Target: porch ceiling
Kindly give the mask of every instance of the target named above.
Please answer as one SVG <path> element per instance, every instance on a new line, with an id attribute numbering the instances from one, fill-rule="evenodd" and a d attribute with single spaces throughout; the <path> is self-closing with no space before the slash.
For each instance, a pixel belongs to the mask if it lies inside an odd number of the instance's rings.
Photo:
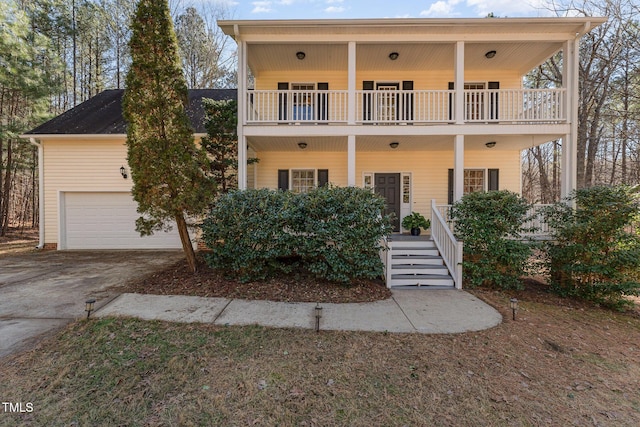
<path id="1" fill-rule="evenodd" d="M 348 65 L 347 44 L 303 43 L 302 42 L 268 44 L 253 43 L 248 45 L 248 55 L 249 65 L 256 78 L 264 71 L 311 72 L 340 71 L 346 73 Z M 358 43 L 356 47 L 356 67 L 358 72 L 370 70 L 381 71 L 414 71 L 422 73 L 432 71 L 445 71 L 453 76 L 455 47 L 454 43 Z M 562 42 L 521 42 L 469 42 L 465 44 L 465 72 L 498 70 L 502 72 L 512 70 L 523 75 L 544 61 L 562 48 Z M 492 50 L 497 52 L 495 58 L 487 59 L 485 53 Z M 387 56 L 392 52 L 400 54 L 394 62 Z M 296 52 L 305 52 L 305 58 L 301 60 L 297 59 Z"/>
<path id="2" fill-rule="evenodd" d="M 423 151 L 453 151 L 454 137 L 447 135 L 413 136 L 399 136 L 395 137 L 371 135 L 372 136 L 356 136 L 356 151 L 377 151 L 400 152 Z M 285 152 L 289 151 L 320 152 L 347 152 L 347 138 L 322 136 L 306 137 L 259 137 L 253 136 L 247 138 L 250 147 L 259 153 L 264 151 Z M 476 135 L 472 136 L 465 136 L 465 151 L 488 150 L 492 151 L 513 150 L 521 150 L 550 141 L 561 138 L 561 135 L 503 135 L 497 136 Z M 485 144 L 492 141 L 497 142 L 493 148 L 487 148 Z M 304 150 L 297 145 L 302 141 L 307 144 Z M 398 147 L 394 149 L 389 146 L 393 142 L 399 142 Z"/>

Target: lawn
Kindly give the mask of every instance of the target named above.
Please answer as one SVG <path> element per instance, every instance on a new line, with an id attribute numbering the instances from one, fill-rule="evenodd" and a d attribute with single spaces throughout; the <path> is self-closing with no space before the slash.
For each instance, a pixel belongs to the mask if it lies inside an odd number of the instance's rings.
<path id="1" fill-rule="evenodd" d="M 78 321 L 29 352 L 0 360 L 0 397 L 3 402 L 32 402 L 34 411 L 21 414 L 0 412 L 0 425 L 128 425 L 155 425 L 358 426 L 449 425 L 454 426 L 503 425 L 592 425 L 640 426 L 640 317 L 635 313 L 615 313 L 537 294 L 522 294 L 517 321 L 512 321 L 507 307 L 509 295 L 487 291 L 475 293 L 502 311 L 505 323 L 487 331 L 453 335 L 391 334 L 269 329 L 261 327 L 220 327 L 198 324 L 178 324 L 122 319 Z"/>

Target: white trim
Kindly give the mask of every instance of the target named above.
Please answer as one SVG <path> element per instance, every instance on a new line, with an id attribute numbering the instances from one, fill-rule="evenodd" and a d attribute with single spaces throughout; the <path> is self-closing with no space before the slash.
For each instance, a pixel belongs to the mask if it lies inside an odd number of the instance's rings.
<path id="1" fill-rule="evenodd" d="M 45 225 L 44 192 L 44 149 L 41 143 L 37 142 L 35 138 L 28 138 L 31 144 L 38 147 L 38 184 L 39 188 L 38 199 L 39 204 L 38 208 L 39 216 L 39 242 L 37 248 L 41 250 L 44 246 L 45 240 Z"/>

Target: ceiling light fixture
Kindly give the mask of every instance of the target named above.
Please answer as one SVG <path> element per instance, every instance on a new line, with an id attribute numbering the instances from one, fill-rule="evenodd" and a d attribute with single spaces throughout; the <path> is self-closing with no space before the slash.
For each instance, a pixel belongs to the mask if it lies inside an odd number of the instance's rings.
<path id="1" fill-rule="evenodd" d="M 488 59 L 491 59 L 495 57 L 497 52 L 495 51 L 497 50 L 492 50 L 485 53 L 485 57 Z"/>
<path id="2" fill-rule="evenodd" d="M 303 141 L 302 141 L 298 143 L 299 148 L 304 150 L 305 149 L 307 148 L 307 143 Z"/>
<path id="3" fill-rule="evenodd" d="M 399 53 L 397 52 L 391 52 L 389 55 L 389 59 L 394 60 L 395 60 L 399 57 Z"/>
<path id="4" fill-rule="evenodd" d="M 306 55 L 305 52 L 301 51 L 298 51 L 296 54 L 297 59 L 301 60 L 305 59 Z"/>
<path id="5" fill-rule="evenodd" d="M 392 142 L 388 145 L 393 149 L 395 149 L 399 146 L 399 142 Z"/>
<path id="6" fill-rule="evenodd" d="M 495 141 L 491 141 L 489 142 L 488 142 L 484 145 L 488 148 L 492 148 L 495 147 L 496 143 Z"/>

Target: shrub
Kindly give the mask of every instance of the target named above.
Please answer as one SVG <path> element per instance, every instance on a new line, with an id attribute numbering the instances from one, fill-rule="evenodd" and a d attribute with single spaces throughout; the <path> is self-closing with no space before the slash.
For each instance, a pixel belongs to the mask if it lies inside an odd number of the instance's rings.
<path id="1" fill-rule="evenodd" d="M 546 246 L 548 262 L 549 280 L 553 291 L 564 296 L 573 296 L 611 307 L 622 308 L 630 302 L 623 297 L 627 295 L 638 295 L 640 291 L 639 275 L 640 267 L 640 240 L 637 234 L 630 232 L 631 227 L 637 223 L 639 208 L 638 189 L 626 186 L 608 187 L 599 186 L 575 191 L 563 202 L 557 203 L 545 210 L 545 217 L 552 230 L 553 240 Z"/>
<path id="2" fill-rule="evenodd" d="M 367 190 L 353 187 L 322 187 L 305 194 L 267 190 L 255 190 L 237 191 L 221 196 L 202 225 L 204 241 L 213 252 L 205 256 L 210 267 L 230 271 L 242 280 L 259 280 L 281 272 L 303 269 L 321 278 L 346 283 L 357 278 L 374 278 L 383 274 L 383 266 L 379 256 L 381 238 L 391 232 L 390 219 L 380 215 L 385 200 Z"/>
<path id="3" fill-rule="evenodd" d="M 493 191 L 491 192 L 475 192 L 466 195 L 452 206 L 451 216 L 455 223 L 455 235 L 464 241 L 463 273 L 466 284 L 472 287 L 483 285 L 496 286 L 505 289 L 519 289 L 522 285 L 520 277 L 524 275 L 533 247 L 522 239 L 523 225 L 528 219 L 527 215 L 530 205 L 517 194 L 507 191 Z"/>

